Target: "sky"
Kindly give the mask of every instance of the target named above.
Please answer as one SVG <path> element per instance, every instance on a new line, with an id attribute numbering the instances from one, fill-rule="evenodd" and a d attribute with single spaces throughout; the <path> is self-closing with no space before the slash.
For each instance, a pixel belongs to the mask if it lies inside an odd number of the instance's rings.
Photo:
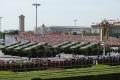
<path id="1" fill-rule="evenodd" d="M 79 21 L 77 21 L 77 26 L 86 26 L 91 27 L 89 26 L 93 23 L 91 22 L 99 22 L 104 19 L 120 19 L 120 0 L 0 0 L 0 17 L 4 17 L 2 19 L 2 30 L 19 29 L 19 15 L 23 14 L 25 17 L 25 30 L 33 30 L 35 27 L 35 7 L 31 5 L 36 2 L 41 4 L 42 5 L 38 7 L 38 26 L 40 26 L 43 24 L 47 25 L 45 26 L 50 26 L 54 25 L 59 26 L 74 26 L 74 21 L 75 19 Z"/>

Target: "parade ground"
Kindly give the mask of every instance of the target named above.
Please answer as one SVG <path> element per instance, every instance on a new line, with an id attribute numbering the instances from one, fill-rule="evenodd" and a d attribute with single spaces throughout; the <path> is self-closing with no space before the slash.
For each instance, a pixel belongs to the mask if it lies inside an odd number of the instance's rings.
<path id="1" fill-rule="evenodd" d="M 96 76 L 111 74 L 119 74 L 120 72 L 120 66 L 116 66 L 100 65 L 95 65 L 95 66 L 88 68 L 76 68 L 72 69 L 56 70 L 52 70 L 54 69 L 50 70 L 38 71 L 20 72 L 3 71 L 0 72 L 0 80 L 42 80 L 40 79 L 45 80 L 72 80 L 73 78 L 77 80 L 77 79 L 79 80 L 79 77 Z M 119 80 L 116 76 L 114 79 L 115 80 Z M 95 80 L 100 80 L 96 78 Z M 84 79 L 87 80 L 89 79 Z"/>

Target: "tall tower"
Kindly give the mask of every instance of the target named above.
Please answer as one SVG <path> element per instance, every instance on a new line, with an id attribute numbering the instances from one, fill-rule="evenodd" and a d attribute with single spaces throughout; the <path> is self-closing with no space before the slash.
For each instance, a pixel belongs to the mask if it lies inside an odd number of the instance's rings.
<path id="1" fill-rule="evenodd" d="M 25 16 L 24 15 L 20 15 L 19 18 L 19 30 L 20 32 L 24 32 L 24 23 L 25 25 L 24 20 Z"/>
<path id="2" fill-rule="evenodd" d="M 108 34 L 109 30 L 108 32 L 109 28 L 109 22 L 105 20 L 101 22 L 100 25 L 100 38 L 101 44 L 103 47 L 103 56 L 107 55 L 106 54 L 106 41 L 108 40 L 109 32 Z"/>
<path id="3" fill-rule="evenodd" d="M 100 27 L 100 41 L 102 42 L 106 42 L 107 39 L 108 41 L 109 32 L 108 34 L 109 30 L 109 22 L 105 20 L 101 22 Z"/>

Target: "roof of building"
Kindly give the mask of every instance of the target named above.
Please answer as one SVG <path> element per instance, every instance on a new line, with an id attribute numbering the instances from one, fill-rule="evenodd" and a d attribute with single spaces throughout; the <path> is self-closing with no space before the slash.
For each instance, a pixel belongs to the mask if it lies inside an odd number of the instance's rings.
<path id="1" fill-rule="evenodd" d="M 120 24 L 111 24 L 110 27 L 120 27 Z M 100 26 L 98 24 L 94 25 L 96 24 L 92 25 L 91 26 L 91 27 L 98 28 Z"/>
<path id="2" fill-rule="evenodd" d="M 86 29 L 90 29 L 92 27 L 84 26 L 48 26 L 51 28 L 77 28 L 84 29 L 85 28 Z"/>

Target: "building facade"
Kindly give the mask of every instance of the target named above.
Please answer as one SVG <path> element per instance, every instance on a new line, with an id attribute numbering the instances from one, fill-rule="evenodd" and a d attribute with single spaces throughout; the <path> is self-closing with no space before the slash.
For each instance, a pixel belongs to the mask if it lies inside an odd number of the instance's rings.
<path id="1" fill-rule="evenodd" d="M 44 27 L 44 30 L 43 27 L 38 27 L 37 31 L 39 32 L 39 34 L 43 33 L 43 32 L 63 32 L 63 33 L 76 33 L 76 34 L 82 34 L 83 31 L 87 33 L 91 33 L 92 29 L 90 27 L 84 27 L 84 26 L 76 26 L 76 27 L 75 26 L 49 26 L 49 27 Z M 45 30 L 45 31 L 44 31 Z"/>
<path id="2" fill-rule="evenodd" d="M 111 36 L 115 37 L 120 36 L 120 24 L 116 23 L 112 24 L 109 24 L 108 31 L 109 36 Z M 98 24 L 93 24 L 95 25 L 91 25 L 92 29 L 92 33 L 99 34 L 100 34 L 100 25 Z"/>

